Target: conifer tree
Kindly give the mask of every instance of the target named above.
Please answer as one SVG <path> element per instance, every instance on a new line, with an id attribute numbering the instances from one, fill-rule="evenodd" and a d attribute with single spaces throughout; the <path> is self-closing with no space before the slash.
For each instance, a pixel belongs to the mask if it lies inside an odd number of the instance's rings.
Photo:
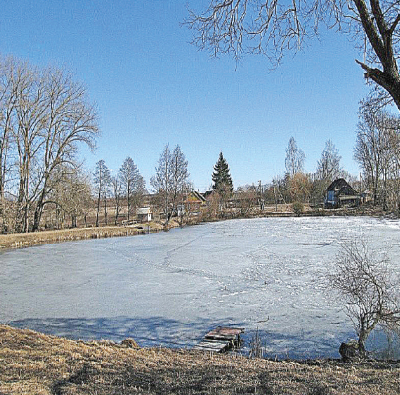
<path id="1" fill-rule="evenodd" d="M 214 190 L 220 193 L 227 193 L 225 192 L 231 193 L 233 190 L 233 184 L 228 164 L 224 157 L 222 152 L 220 152 L 219 159 L 214 167 L 214 171 L 212 175 L 213 186 L 213 190 Z"/>

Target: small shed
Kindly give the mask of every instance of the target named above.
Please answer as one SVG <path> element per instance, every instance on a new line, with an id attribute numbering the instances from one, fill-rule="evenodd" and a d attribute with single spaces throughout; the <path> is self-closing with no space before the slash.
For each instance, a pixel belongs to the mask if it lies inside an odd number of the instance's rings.
<path id="1" fill-rule="evenodd" d="M 325 202 L 325 208 L 336 208 L 344 206 L 358 206 L 361 201 L 361 197 L 343 178 L 339 178 L 332 182 L 327 189 L 326 193 Z"/>
<path id="2" fill-rule="evenodd" d="M 136 212 L 137 218 L 139 222 L 148 222 L 152 221 L 153 217 L 153 213 L 150 207 L 145 207 L 141 208 L 138 208 Z"/>

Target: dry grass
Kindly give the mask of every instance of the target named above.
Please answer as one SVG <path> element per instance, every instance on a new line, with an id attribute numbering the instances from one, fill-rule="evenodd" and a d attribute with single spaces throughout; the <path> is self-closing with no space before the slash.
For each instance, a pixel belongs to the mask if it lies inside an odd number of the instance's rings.
<path id="1" fill-rule="evenodd" d="M 139 224 L 131 226 L 113 226 L 86 228 L 80 228 L 49 231 L 44 231 L 32 233 L 14 234 L 0 235 L 0 251 L 6 249 L 26 247 L 34 245 L 71 241 L 112 237 L 129 236 L 146 233 L 149 231 L 149 225 L 150 227 L 150 232 L 157 232 L 163 230 L 163 226 L 158 223 L 152 222 L 148 224 Z"/>
<path id="2" fill-rule="evenodd" d="M 210 354 L 199 351 L 128 348 L 109 342 L 98 342 L 84 343 L 44 335 L 28 330 L 20 330 L 5 326 L 0 326 L 0 394 L 70 394 L 218 394 L 299 394 L 316 395 L 351 394 L 374 394 L 387 395 L 400 393 L 400 365 L 377 363 L 346 365 L 338 362 L 316 361 L 312 363 L 278 362 L 234 356 Z"/>

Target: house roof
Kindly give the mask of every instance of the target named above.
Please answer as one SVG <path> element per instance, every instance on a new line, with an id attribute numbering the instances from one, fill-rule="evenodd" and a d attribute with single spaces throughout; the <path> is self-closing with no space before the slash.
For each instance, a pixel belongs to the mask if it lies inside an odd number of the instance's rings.
<path id="1" fill-rule="evenodd" d="M 347 195 L 357 195 L 357 193 L 343 178 L 339 178 L 332 182 L 327 189 L 327 191 L 335 191 L 338 195 L 342 194 Z"/>
<path id="2" fill-rule="evenodd" d="M 200 201 L 205 202 L 206 200 L 204 196 L 200 193 L 194 190 L 190 193 L 193 193 L 191 194 L 195 196 L 193 197 L 195 197 Z"/>
<path id="3" fill-rule="evenodd" d="M 143 208 L 139 208 L 136 210 L 136 214 L 141 215 L 146 215 L 152 213 L 152 211 L 150 207 L 145 207 Z"/>

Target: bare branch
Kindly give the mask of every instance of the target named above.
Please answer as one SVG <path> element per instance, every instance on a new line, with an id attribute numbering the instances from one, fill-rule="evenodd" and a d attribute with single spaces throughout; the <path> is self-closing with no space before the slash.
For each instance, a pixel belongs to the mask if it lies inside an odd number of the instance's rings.
<path id="1" fill-rule="evenodd" d="M 369 250 L 364 240 L 360 242 L 353 242 L 343 245 L 338 255 L 334 272 L 328 276 L 332 287 L 337 291 L 346 304 L 345 309 L 357 332 L 360 351 L 365 355 L 365 342 L 371 332 L 378 324 L 396 326 L 400 324 L 400 305 L 395 297 L 398 284 L 391 281 L 392 277 L 387 266 L 388 260 L 386 256 L 378 257 Z"/>

